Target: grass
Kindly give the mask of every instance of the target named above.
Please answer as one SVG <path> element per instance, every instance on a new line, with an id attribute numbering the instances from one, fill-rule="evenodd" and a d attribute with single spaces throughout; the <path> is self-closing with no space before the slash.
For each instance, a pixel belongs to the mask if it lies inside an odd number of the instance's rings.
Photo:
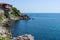
<path id="1" fill-rule="evenodd" d="M 10 38 L 2 37 L 0 37 L 0 40 L 10 40 Z"/>
<path id="2" fill-rule="evenodd" d="M 10 32 L 9 35 L 6 37 L 2 37 L 0 34 L 0 40 L 11 40 L 12 35 L 11 34 Z"/>
<path id="3" fill-rule="evenodd" d="M 1 23 L 3 19 L 1 15 L 0 17 L 0 21 Z"/>
<path id="4" fill-rule="evenodd" d="M 9 37 L 1 37 L 0 35 L 0 40 L 10 40 L 11 36 L 9 34 Z"/>

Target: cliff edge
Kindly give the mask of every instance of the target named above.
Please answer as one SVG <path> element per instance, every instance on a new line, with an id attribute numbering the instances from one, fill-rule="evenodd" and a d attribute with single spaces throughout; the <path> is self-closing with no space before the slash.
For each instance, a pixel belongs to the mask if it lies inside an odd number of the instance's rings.
<path id="1" fill-rule="evenodd" d="M 26 20 L 30 19 L 29 16 L 21 14 L 21 12 L 16 8 L 9 4 L 5 3 L 2 3 L 1 1 L 0 6 L 0 40 L 10 40 L 12 38 L 11 29 L 10 31 L 9 27 L 14 21 L 19 20 Z"/>

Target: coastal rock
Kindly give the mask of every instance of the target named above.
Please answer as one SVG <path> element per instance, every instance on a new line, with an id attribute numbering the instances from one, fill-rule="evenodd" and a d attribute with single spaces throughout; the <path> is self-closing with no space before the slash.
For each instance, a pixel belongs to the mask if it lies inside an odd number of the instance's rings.
<path id="1" fill-rule="evenodd" d="M 25 14 L 26 15 L 21 15 L 20 18 L 22 20 L 29 20 L 31 18 L 29 16 Z"/>
<path id="2" fill-rule="evenodd" d="M 10 26 L 14 21 L 19 20 L 19 19 L 18 15 L 15 15 L 19 13 L 13 13 L 16 11 L 13 11 L 13 9 L 12 5 L 5 3 L 0 3 L 0 40 L 10 40 L 12 36 L 11 32 L 9 26 L 10 28 Z"/>
<path id="3" fill-rule="evenodd" d="M 17 36 L 19 37 L 15 37 L 11 40 L 34 40 L 34 37 L 30 34 L 24 34 L 26 35 Z"/>
<path id="4" fill-rule="evenodd" d="M 21 20 L 26 20 L 30 19 L 29 16 L 21 14 L 21 12 L 16 8 L 9 4 L 5 3 L 0 3 L 0 37 L 1 39 L 0 40 L 10 40 L 12 36 L 10 28 L 9 28 L 11 24 L 18 20 L 23 19 Z"/>

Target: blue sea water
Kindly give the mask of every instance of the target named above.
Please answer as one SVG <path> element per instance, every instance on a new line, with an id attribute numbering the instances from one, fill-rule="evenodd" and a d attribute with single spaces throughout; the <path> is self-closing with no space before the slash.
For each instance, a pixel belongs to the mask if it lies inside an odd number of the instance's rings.
<path id="1" fill-rule="evenodd" d="M 58 13 L 27 13 L 27 15 L 29 15 L 31 19 L 29 20 L 20 20 L 16 22 L 12 25 L 11 24 L 12 36 L 15 37 L 26 34 L 32 34 L 33 35 L 35 40 L 60 40 L 60 14 Z"/>

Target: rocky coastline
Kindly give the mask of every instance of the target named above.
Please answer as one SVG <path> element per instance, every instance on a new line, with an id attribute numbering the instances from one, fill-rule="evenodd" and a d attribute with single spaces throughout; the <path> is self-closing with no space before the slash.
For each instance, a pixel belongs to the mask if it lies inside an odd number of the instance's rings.
<path id="1" fill-rule="evenodd" d="M 11 24 L 18 20 L 29 20 L 30 19 L 28 15 L 25 15 L 21 14 L 21 12 L 16 8 L 9 4 L 5 3 L 0 3 L 0 40 L 11 40 L 12 36 L 10 28 L 9 28 Z"/>
<path id="2" fill-rule="evenodd" d="M 26 35 L 17 36 L 19 37 L 15 37 L 11 40 L 34 40 L 34 36 L 33 36 L 30 34 L 24 34 Z"/>

